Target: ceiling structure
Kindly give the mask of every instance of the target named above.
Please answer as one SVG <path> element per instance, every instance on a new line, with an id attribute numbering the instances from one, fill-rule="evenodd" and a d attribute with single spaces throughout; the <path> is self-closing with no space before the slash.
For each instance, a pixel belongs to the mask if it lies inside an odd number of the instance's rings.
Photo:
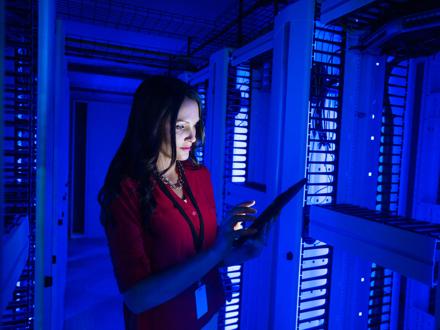
<path id="1" fill-rule="evenodd" d="M 69 69 L 73 71 L 133 77 L 153 73 L 196 71 L 206 66 L 212 53 L 224 47 L 238 47 L 271 30 L 276 13 L 291 1 L 251 0 L 204 1 L 200 0 L 179 1 L 175 0 L 149 1 L 133 0 L 114 0 L 110 1 L 96 0 L 56 0 L 57 17 L 66 23 L 66 53 L 69 63 Z"/>
<path id="2" fill-rule="evenodd" d="M 188 0 L 184 1 L 174 0 L 56 0 L 57 17 L 63 21 L 65 26 L 65 53 L 67 57 L 70 72 L 82 74 L 72 79 L 74 85 L 83 87 L 84 74 L 100 75 L 139 80 L 149 74 L 172 74 L 177 75 L 183 72 L 195 72 L 207 66 L 210 56 L 216 51 L 225 47 L 237 48 L 272 30 L 275 16 L 287 5 L 298 0 L 226 0 L 222 1 Z M 439 50 L 440 44 L 438 21 L 440 16 L 438 1 L 426 0 L 365 0 L 366 5 L 339 17 L 330 23 L 343 26 L 348 30 L 358 30 L 362 36 L 359 49 L 376 48 L 379 52 L 416 53 L 423 49 L 425 55 Z M 415 20 L 406 17 L 426 12 L 431 13 L 427 20 L 428 24 L 434 22 L 433 28 L 424 28 L 423 32 L 413 31 L 394 35 L 390 32 L 396 24 L 406 24 Z M 341 0 L 323 0 L 318 2 L 323 8 Z M 129 94 L 133 91 L 131 87 L 125 91 Z M 385 37 L 380 29 L 388 33 Z"/>
<path id="3" fill-rule="evenodd" d="M 359 44 L 359 49 L 364 50 L 401 57 L 413 57 L 429 55 L 440 51 L 440 1 L 426 0 L 382 0 L 380 1 L 372 1 L 368 4 L 333 21 L 332 24 L 343 26 L 348 30 L 356 30 L 362 33 Z"/>

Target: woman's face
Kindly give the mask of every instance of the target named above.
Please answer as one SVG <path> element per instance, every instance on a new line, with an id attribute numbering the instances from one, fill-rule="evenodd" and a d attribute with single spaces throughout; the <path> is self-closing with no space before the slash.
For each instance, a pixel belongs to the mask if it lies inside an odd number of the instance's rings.
<path id="1" fill-rule="evenodd" d="M 197 102 L 189 98 L 185 98 L 179 110 L 177 117 L 175 130 L 176 142 L 176 160 L 183 161 L 188 159 L 192 145 L 192 144 L 196 142 L 196 125 L 199 121 L 199 110 Z M 171 140 L 169 122 L 165 126 L 165 135 L 160 148 L 159 159 L 164 166 L 168 166 L 171 159 Z"/>

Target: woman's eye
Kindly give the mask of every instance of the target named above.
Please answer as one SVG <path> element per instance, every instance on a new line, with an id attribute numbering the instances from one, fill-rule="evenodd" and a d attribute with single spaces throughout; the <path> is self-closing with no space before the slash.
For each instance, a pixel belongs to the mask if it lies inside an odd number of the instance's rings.
<path id="1" fill-rule="evenodd" d="M 184 125 L 177 124 L 176 126 L 176 130 L 183 130 L 185 128 Z"/>

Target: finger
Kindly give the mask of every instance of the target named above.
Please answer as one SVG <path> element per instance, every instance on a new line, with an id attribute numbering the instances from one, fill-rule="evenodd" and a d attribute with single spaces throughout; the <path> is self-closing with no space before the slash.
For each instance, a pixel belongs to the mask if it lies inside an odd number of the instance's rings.
<path id="1" fill-rule="evenodd" d="M 231 219 L 231 223 L 234 225 L 238 222 L 253 222 L 256 218 L 255 216 L 249 215 L 234 215 L 229 219 Z"/>
<path id="2" fill-rule="evenodd" d="M 240 214 L 256 214 L 257 212 L 257 210 L 253 208 L 243 207 L 235 207 L 228 212 L 229 215 Z"/>
<path id="3" fill-rule="evenodd" d="M 255 203 L 255 200 L 249 200 L 251 201 L 246 201 L 241 203 L 236 206 L 241 207 L 250 207 L 254 205 L 255 205 L 256 201 Z"/>
<path id="4" fill-rule="evenodd" d="M 223 220 L 220 226 L 221 230 L 228 230 L 232 229 L 236 230 L 235 227 L 238 223 L 248 222 L 249 223 L 255 221 L 256 217 L 251 215 L 245 215 L 233 215 L 232 216 L 228 218 Z"/>
<path id="5" fill-rule="evenodd" d="M 243 223 L 246 222 L 250 223 L 254 221 L 256 218 L 252 216 L 241 215 L 237 215 L 230 218 L 221 225 L 222 228 L 227 230 L 231 230 L 231 229 L 235 231 L 240 230 L 244 228 Z"/>
<path id="6" fill-rule="evenodd" d="M 234 225 L 238 222 L 251 222 L 255 220 L 256 218 L 255 216 L 246 214 L 234 214 L 224 220 L 223 221 L 221 225 L 222 226 L 229 226 Z"/>
<path id="7" fill-rule="evenodd" d="M 236 231 L 234 233 L 235 235 L 233 236 L 237 238 L 244 237 L 250 237 L 256 235 L 258 231 L 256 229 L 250 228 L 248 229 L 244 229 Z"/>
<path id="8" fill-rule="evenodd" d="M 243 224 L 243 223 L 244 222 L 240 221 L 238 222 L 233 226 L 233 230 L 235 231 L 239 230 L 244 229 Z"/>
<path id="9" fill-rule="evenodd" d="M 249 215 L 247 219 L 246 216 L 242 216 L 241 214 L 240 216 L 236 215 L 238 216 L 233 216 L 223 220 L 219 228 L 220 231 L 236 231 L 238 227 L 239 230 L 243 228 L 243 226 L 240 227 L 242 228 L 239 228 L 239 224 L 243 225 L 243 222 L 250 222 L 254 220 Z"/>

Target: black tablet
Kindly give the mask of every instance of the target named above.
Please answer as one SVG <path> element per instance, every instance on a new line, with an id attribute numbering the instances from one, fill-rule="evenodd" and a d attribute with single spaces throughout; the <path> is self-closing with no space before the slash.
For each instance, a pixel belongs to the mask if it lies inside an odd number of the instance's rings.
<path id="1" fill-rule="evenodd" d="M 278 215 L 282 209 L 303 187 L 307 181 L 305 178 L 300 180 L 285 191 L 277 196 L 273 201 L 253 222 L 251 226 L 246 229 L 255 229 L 258 231 L 262 230 L 267 223 L 271 221 L 274 217 Z M 238 246 L 244 243 L 245 240 L 250 237 L 242 237 L 235 241 L 234 245 Z"/>

